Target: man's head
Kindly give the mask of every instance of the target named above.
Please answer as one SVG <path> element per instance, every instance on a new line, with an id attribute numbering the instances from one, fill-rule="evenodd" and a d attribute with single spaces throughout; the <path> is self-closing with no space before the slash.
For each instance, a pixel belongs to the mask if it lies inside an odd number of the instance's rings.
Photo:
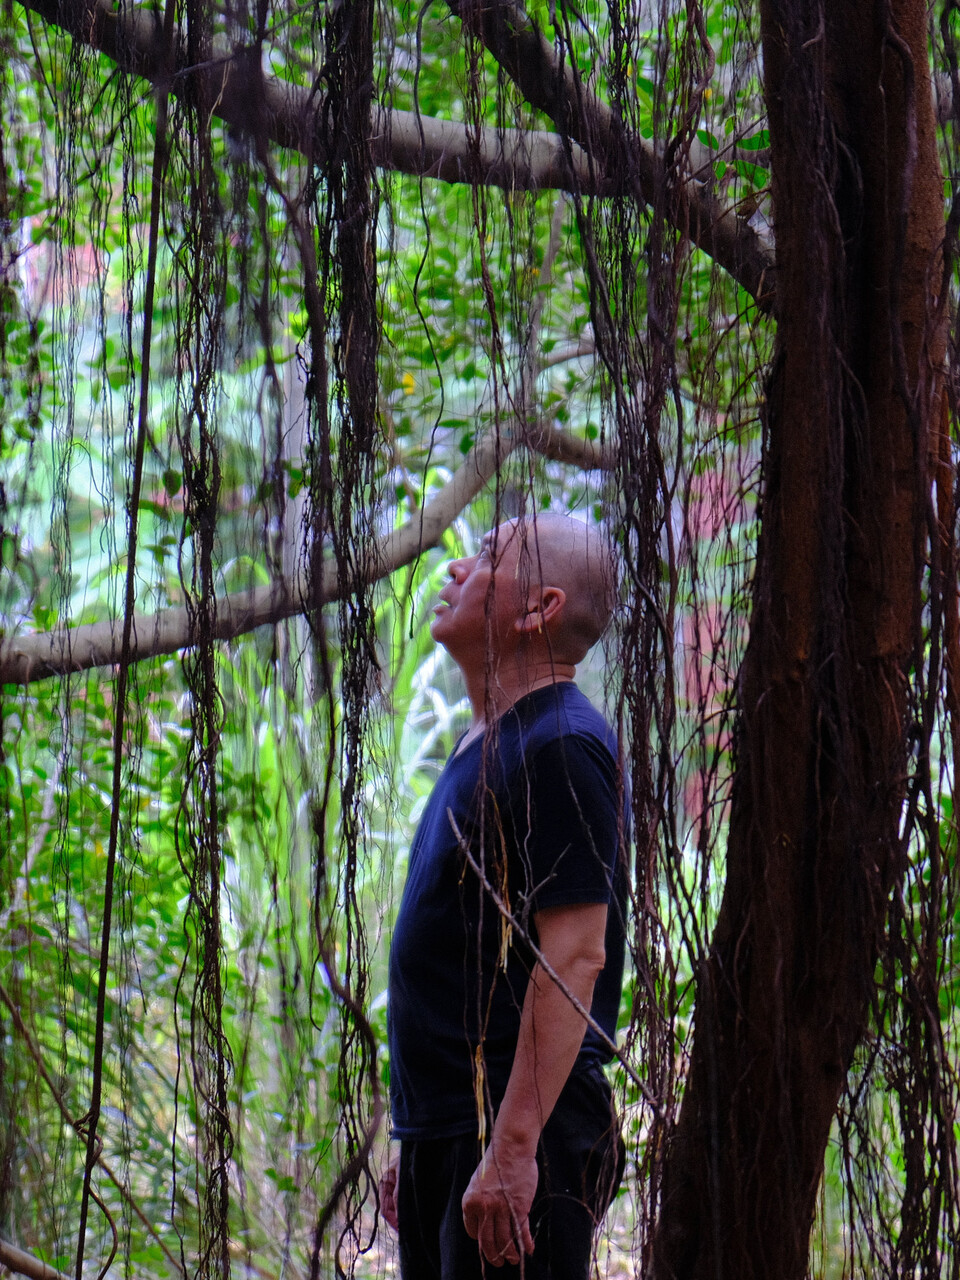
<path id="1" fill-rule="evenodd" d="M 599 638 L 609 623 L 616 597 L 614 556 L 600 532 L 571 517 L 545 513 L 505 522 L 484 537 L 478 554 L 450 563 L 451 582 L 444 588 L 431 629 L 434 638 L 445 645 L 462 668 L 476 668 L 479 663 L 514 656 L 521 660 L 576 665 Z"/>

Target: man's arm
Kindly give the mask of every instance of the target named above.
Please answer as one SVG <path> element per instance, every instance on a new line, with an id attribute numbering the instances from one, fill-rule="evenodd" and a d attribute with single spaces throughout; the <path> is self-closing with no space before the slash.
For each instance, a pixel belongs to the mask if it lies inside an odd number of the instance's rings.
<path id="1" fill-rule="evenodd" d="M 490 1144 L 462 1199 L 465 1227 L 492 1266 L 519 1262 L 521 1250 L 529 1255 L 534 1249 L 528 1218 L 539 1178 L 535 1157 L 540 1134 L 574 1065 L 587 1025 L 565 992 L 538 963 L 534 969 L 526 992 L 517 1047 L 506 1091 L 495 1122 Z M 607 907 L 603 904 L 582 904 L 545 909 L 534 916 L 543 959 L 584 1008 L 590 1009 L 595 981 L 603 966 Z"/>

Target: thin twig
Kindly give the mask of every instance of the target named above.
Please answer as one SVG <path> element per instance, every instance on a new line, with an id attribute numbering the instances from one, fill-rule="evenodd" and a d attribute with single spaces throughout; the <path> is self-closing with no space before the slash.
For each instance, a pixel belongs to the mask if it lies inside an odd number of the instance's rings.
<path id="1" fill-rule="evenodd" d="M 80 1122 L 74 1120 L 65 1103 L 62 1094 L 48 1073 L 39 1049 L 32 1039 L 12 998 L 4 986 L 0 983 L 0 999 L 7 1007 L 11 1015 L 15 1028 L 25 1043 L 40 1076 L 56 1103 L 66 1123 L 80 1135 Z M 97 1165 L 118 1190 L 121 1196 L 160 1248 L 177 1275 L 184 1275 L 180 1263 L 165 1244 L 156 1229 L 123 1182 L 102 1157 L 98 1154 Z"/>

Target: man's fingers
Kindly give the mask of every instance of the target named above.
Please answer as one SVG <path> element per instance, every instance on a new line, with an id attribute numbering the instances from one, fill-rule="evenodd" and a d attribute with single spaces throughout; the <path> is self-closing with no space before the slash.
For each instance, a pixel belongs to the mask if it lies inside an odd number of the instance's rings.
<path id="1" fill-rule="evenodd" d="M 462 1208 L 464 1224 L 468 1235 L 473 1239 L 478 1240 L 481 1226 L 481 1216 L 472 1203 L 465 1199 Z"/>
<path id="2" fill-rule="evenodd" d="M 398 1230 L 398 1219 L 395 1195 L 392 1190 L 385 1189 L 382 1195 L 381 1206 L 383 1216 L 388 1225 L 394 1230 Z"/>
<path id="3" fill-rule="evenodd" d="M 486 1214 L 481 1222 L 477 1233 L 470 1232 L 478 1241 L 484 1257 L 495 1267 L 507 1262 L 514 1265 L 520 1263 L 521 1253 L 531 1254 L 535 1248 L 527 1217 L 517 1223 L 508 1211 L 499 1210 Z"/>
<path id="4" fill-rule="evenodd" d="M 534 1250 L 534 1243 L 529 1222 L 529 1217 L 526 1217 L 520 1225 L 519 1242 L 522 1247 L 523 1251 L 526 1255 L 532 1254 Z M 515 1260 L 519 1262 L 519 1257 Z"/>
<path id="5" fill-rule="evenodd" d="M 519 1254 L 510 1229 L 509 1219 L 500 1214 L 492 1214 L 487 1217 L 482 1225 L 479 1237 L 480 1248 L 484 1256 L 491 1265 L 499 1267 L 506 1263 L 515 1264 L 519 1262 Z"/>
<path id="6" fill-rule="evenodd" d="M 502 1164 L 489 1155 L 477 1168 L 462 1199 L 463 1222 L 468 1235 L 477 1241 L 482 1255 L 491 1265 L 499 1267 L 506 1262 L 516 1266 L 522 1256 L 533 1252 L 534 1244 L 529 1222 L 529 1208 L 534 1197 L 538 1175 L 536 1163 L 533 1157 L 519 1161 L 506 1156 Z"/>

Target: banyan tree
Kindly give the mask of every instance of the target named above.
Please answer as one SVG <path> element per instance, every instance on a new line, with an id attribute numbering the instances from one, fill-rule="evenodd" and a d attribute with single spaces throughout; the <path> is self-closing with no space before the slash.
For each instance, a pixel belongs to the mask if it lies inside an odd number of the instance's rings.
<path id="1" fill-rule="evenodd" d="M 384 1276 L 395 1264 L 375 1193 L 385 1138 L 385 953 L 417 809 L 464 719 L 460 690 L 424 627 L 447 560 L 503 517 L 558 508 L 604 524 L 618 546 L 624 576 L 616 625 L 585 681 L 616 723 L 628 765 L 634 818 L 629 971 L 614 1078 L 629 1146 L 627 1178 L 596 1250 L 600 1274 L 670 1280 L 960 1276 L 958 834 L 953 802 L 960 724 L 957 531 L 958 9 L 952 0 L 613 0 L 608 4 L 441 0 L 418 8 L 386 0 L 9 0 L 0 24 L 0 1265 L 31 1276 Z"/>

